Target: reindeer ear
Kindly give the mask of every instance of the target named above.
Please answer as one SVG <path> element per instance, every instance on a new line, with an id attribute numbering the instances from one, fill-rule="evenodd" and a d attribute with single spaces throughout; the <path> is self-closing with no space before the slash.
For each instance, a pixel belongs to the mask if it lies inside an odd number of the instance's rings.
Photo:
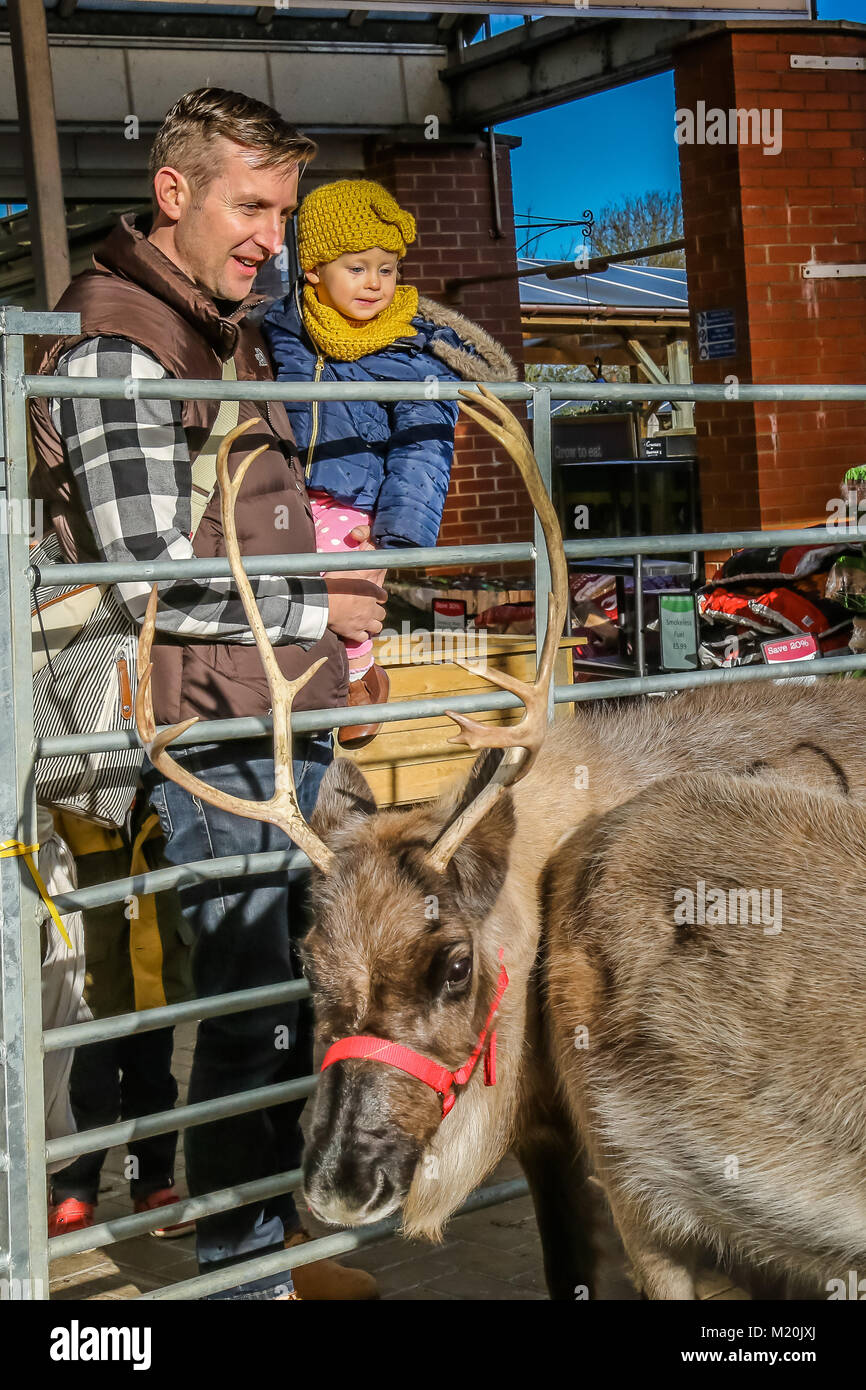
<path id="1" fill-rule="evenodd" d="M 324 839 L 331 833 L 355 818 L 374 814 L 377 808 L 374 796 L 365 778 L 352 759 L 337 756 L 330 764 L 322 781 L 315 809 L 310 823 L 315 832 Z"/>
<path id="2" fill-rule="evenodd" d="M 505 791 L 455 852 L 449 864 L 447 872 L 458 909 L 472 917 L 482 920 L 490 912 L 499 894 L 507 872 L 515 825 L 512 795 L 510 791 Z M 477 758 L 467 782 L 462 789 L 448 819 L 460 814 L 489 780 L 502 755 L 502 750 L 486 750 Z"/>

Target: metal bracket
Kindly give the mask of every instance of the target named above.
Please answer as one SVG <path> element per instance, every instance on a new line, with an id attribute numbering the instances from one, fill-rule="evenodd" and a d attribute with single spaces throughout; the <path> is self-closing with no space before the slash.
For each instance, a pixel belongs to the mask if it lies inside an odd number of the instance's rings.
<path id="1" fill-rule="evenodd" d="M 866 263 L 852 264 L 830 264 L 807 263 L 801 265 L 801 274 L 803 278 L 829 279 L 866 277 Z"/>
<path id="2" fill-rule="evenodd" d="M 866 66 L 866 58 L 850 56 L 831 56 L 792 54 L 790 58 L 790 66 L 795 69 L 844 70 L 863 70 Z"/>
<path id="3" fill-rule="evenodd" d="M 32 336 L 63 336 L 76 334 L 81 331 L 80 315 L 76 313 L 59 313 L 48 311 L 26 311 L 16 308 L 0 309 L 0 334 Z"/>

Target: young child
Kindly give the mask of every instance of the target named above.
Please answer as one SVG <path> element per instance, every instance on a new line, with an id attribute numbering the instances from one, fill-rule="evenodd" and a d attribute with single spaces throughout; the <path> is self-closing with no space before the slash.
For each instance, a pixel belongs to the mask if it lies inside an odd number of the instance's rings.
<path id="1" fill-rule="evenodd" d="M 453 457 L 457 401 L 437 399 L 436 382 L 460 380 L 509 381 L 518 379 L 512 359 L 491 336 L 460 314 L 419 295 L 415 288 L 399 282 L 399 265 L 416 233 L 415 221 L 380 184 L 366 180 L 343 180 L 316 189 L 303 200 L 298 215 L 298 247 L 303 279 L 269 310 L 263 322 L 279 381 L 421 381 L 429 384 L 425 399 L 405 402 L 353 401 L 286 402 L 305 472 L 320 553 L 372 545 L 383 548 L 436 545 Z M 386 673 L 372 662 L 372 642 L 347 647 L 350 671 L 349 705 L 360 707 L 387 700 L 389 685 Z M 380 726 L 362 723 L 342 730 L 339 741 L 343 747 L 358 748 L 375 736 Z"/>

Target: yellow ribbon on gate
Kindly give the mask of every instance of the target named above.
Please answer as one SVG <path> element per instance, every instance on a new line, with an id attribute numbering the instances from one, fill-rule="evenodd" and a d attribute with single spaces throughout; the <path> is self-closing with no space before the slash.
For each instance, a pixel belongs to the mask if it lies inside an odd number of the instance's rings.
<path id="1" fill-rule="evenodd" d="M 47 891 L 32 855 L 38 852 L 39 844 L 26 845 L 17 840 L 0 841 L 0 858 L 11 857 L 23 857 L 43 901 L 70 952 L 74 949 L 71 941 L 63 925 L 59 913 Z"/>

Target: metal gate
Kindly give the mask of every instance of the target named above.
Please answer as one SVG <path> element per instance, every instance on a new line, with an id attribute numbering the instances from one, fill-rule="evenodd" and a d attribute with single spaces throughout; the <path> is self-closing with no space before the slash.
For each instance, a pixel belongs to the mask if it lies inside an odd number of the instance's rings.
<path id="1" fill-rule="evenodd" d="M 59 1256 L 106 1246 L 173 1222 L 192 1220 L 299 1188 L 299 1169 L 47 1240 L 46 1163 L 304 1097 L 317 1085 L 314 1075 L 45 1142 L 42 1053 L 297 999 L 309 994 L 306 981 L 293 981 L 42 1032 L 39 928 L 47 912 L 20 856 L 0 856 L 0 1297 L 48 1298 L 48 1263 Z M 36 811 L 33 781 L 36 758 L 133 746 L 135 735 L 124 732 L 33 739 L 26 410 L 29 397 L 124 398 L 131 384 L 123 380 L 53 378 L 25 374 L 25 336 L 78 333 L 79 316 L 0 309 L 2 554 L 0 585 L 0 841 L 36 845 Z M 642 558 L 651 555 L 703 551 L 866 538 L 864 531 L 843 528 L 700 534 L 564 542 L 566 557 L 634 556 L 637 671 L 635 677 L 555 687 L 555 703 L 678 690 L 699 685 L 804 675 L 799 663 L 646 676 L 640 637 L 643 625 Z M 135 393 L 146 399 L 423 400 L 426 385 L 180 381 L 135 381 Z M 201 861 L 106 883 L 55 898 L 60 912 L 93 907 L 202 880 L 306 864 L 306 855 L 292 851 Z M 508 385 L 491 387 L 505 401 L 532 401 L 533 445 L 548 492 L 551 485 L 550 400 L 667 400 L 671 387 L 623 385 Z M 534 542 L 392 550 L 387 558 L 395 569 L 427 569 L 519 561 L 533 563 L 536 593 L 546 593 L 551 574 L 537 517 Z M 230 577 L 227 559 L 178 562 L 62 565 L 40 570 L 45 585 L 149 579 Z M 394 702 L 370 712 L 379 721 L 426 717 L 449 710 L 467 713 L 519 705 L 516 696 L 501 692 Z M 395 1216 L 370 1227 L 328 1235 L 291 1252 L 293 1267 L 350 1251 L 393 1233 L 400 1221 Z M 738 400 L 866 400 L 866 386 L 740 386 Z M 202 722 L 177 741 L 184 745 L 269 735 L 270 720 L 250 718 Z M 143 1299 L 195 1299 L 240 1283 L 237 1266 L 157 1289 Z M 316 554 L 250 558 L 244 562 L 249 574 L 319 574 L 321 562 Z M 356 711 L 302 711 L 291 718 L 295 733 L 334 729 L 357 721 Z M 480 1209 L 525 1193 L 526 1183 L 516 1180 L 478 1189 L 461 1210 Z M 866 669 L 866 655 L 825 658 L 809 666 L 810 676 Z M 243 1262 L 244 1281 L 284 1271 L 288 1258 L 281 1252 Z M 329 570 L 378 568 L 382 556 L 368 552 L 329 556 Z M 730 387 L 676 386 L 679 400 L 729 400 Z M 536 644 L 544 642 L 545 607 L 538 603 Z M 440 398 L 456 399 L 459 384 L 438 384 Z"/>

